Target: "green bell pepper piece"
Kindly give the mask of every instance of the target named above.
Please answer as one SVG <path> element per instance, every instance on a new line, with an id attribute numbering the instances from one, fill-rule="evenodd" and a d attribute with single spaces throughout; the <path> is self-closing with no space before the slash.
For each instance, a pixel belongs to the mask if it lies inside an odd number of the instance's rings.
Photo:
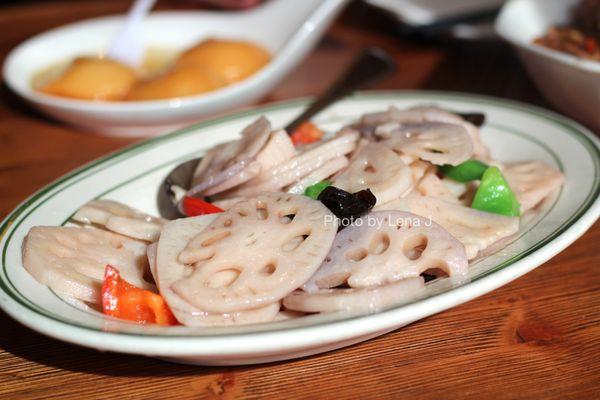
<path id="1" fill-rule="evenodd" d="M 471 207 L 483 211 L 510 216 L 520 216 L 520 205 L 515 196 L 498 167 L 490 167 L 485 170 L 481 179 L 480 185 L 475 194 Z"/>
<path id="2" fill-rule="evenodd" d="M 460 182 L 467 182 L 481 179 L 481 178 L 488 166 L 480 161 L 476 160 L 468 160 L 456 166 L 446 165 L 440 167 L 441 172 L 446 176 L 453 180 Z"/>
<path id="3" fill-rule="evenodd" d="M 304 194 L 309 197 L 316 200 L 321 192 L 327 187 L 332 185 L 332 182 L 325 180 L 320 182 L 319 182 L 312 185 L 306 188 Z"/>

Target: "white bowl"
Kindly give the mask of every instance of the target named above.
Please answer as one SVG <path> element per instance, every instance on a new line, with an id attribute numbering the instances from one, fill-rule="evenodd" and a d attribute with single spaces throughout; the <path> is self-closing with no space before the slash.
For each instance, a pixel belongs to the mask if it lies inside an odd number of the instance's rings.
<path id="1" fill-rule="evenodd" d="M 270 63 L 261 70 L 244 81 L 207 94 L 164 100 L 137 102 L 97 102 L 56 97 L 37 92 L 31 86 L 33 76 L 48 67 L 81 55 L 101 54 L 122 24 L 123 16 L 112 16 L 88 20 L 71 24 L 42 33 L 20 44 L 7 57 L 3 71 L 4 79 L 10 88 L 46 114 L 89 131 L 101 132 L 109 135 L 136 136 L 162 133 L 225 110 L 246 105 L 264 96 L 292 70 L 308 53 L 315 45 L 329 24 L 342 9 L 347 0 L 272 0 L 250 11 L 240 12 L 212 12 L 196 11 L 152 13 L 144 23 L 145 43 L 149 45 L 182 50 L 207 37 L 239 38 L 255 42 L 267 48 L 273 57 Z"/>
<path id="2" fill-rule="evenodd" d="M 505 4 L 496 21 L 496 30 L 499 35 L 513 45 L 518 52 L 532 78 L 545 96 L 554 106 L 600 133 L 600 62 L 586 60 L 532 43 L 535 38 L 543 35 L 551 26 L 568 22 L 570 10 L 580 0 L 511 0 Z"/>
<path id="3" fill-rule="evenodd" d="M 69 342 L 97 349 L 158 357 L 184 363 L 211 365 L 251 364 L 296 358 L 331 350 L 367 340 L 462 303 L 495 289 L 532 270 L 561 251 L 586 231 L 600 216 L 600 140 L 580 125 L 556 114 L 520 103 L 480 96 L 429 92 L 374 92 L 347 98 L 335 104 L 316 117 L 316 123 L 328 132 L 334 132 L 363 113 L 386 109 L 390 104 L 401 108 L 433 103 L 442 107 L 463 112 L 481 111 L 486 114 L 487 121 L 482 130 L 482 137 L 496 159 L 507 162 L 541 160 L 565 173 L 566 182 L 557 198 L 544 204 L 535 218 L 522 221 L 519 233 L 512 242 L 472 264 L 469 270 L 469 281 L 457 283 L 445 278 L 431 284 L 426 298 L 372 314 L 332 313 L 262 324 L 212 328 L 143 326 L 107 317 L 65 297 L 60 297 L 35 280 L 22 266 L 21 248 L 25 235 L 32 226 L 65 224 L 81 205 L 94 198 L 115 199 L 153 214 L 157 212 L 155 196 L 160 183 L 173 167 L 188 159 L 202 155 L 204 151 L 217 143 L 236 138 L 241 129 L 259 115 L 265 115 L 277 126 L 283 126 L 306 108 L 307 101 L 279 103 L 212 120 L 126 148 L 82 167 L 45 187 L 18 206 L 0 225 L 0 308 L 17 320 L 36 331 Z"/>

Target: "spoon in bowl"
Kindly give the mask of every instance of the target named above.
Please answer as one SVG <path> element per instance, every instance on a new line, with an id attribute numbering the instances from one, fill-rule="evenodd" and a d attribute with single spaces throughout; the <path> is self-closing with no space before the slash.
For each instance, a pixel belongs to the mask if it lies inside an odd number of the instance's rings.
<path id="1" fill-rule="evenodd" d="M 395 61 L 382 49 L 370 47 L 363 51 L 335 83 L 312 103 L 304 112 L 288 124 L 285 129 L 289 135 L 300 125 L 333 103 L 350 94 L 359 88 L 372 84 L 386 76 L 395 69 Z M 159 189 L 157 198 L 159 212 L 162 217 L 169 219 L 184 217 L 177 206 L 190 186 L 194 172 L 201 158 L 195 158 L 179 165 L 171 171 L 163 181 Z"/>
<path id="2" fill-rule="evenodd" d="M 143 39 L 143 34 L 142 23 L 154 5 L 156 0 L 136 0 L 128 12 L 123 26 L 119 32 L 113 39 L 108 48 L 107 57 L 127 65 L 135 69 L 141 64 L 145 50 Z"/>

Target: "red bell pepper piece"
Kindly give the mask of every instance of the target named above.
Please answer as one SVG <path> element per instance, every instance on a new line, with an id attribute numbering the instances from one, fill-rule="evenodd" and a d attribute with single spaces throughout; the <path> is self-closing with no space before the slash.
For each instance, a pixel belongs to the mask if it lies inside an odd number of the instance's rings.
<path id="1" fill-rule="evenodd" d="M 586 51 L 590 53 L 592 53 L 598 49 L 598 42 L 592 37 L 586 37 L 584 41 L 584 46 Z"/>
<path id="2" fill-rule="evenodd" d="M 190 217 L 195 216 L 217 213 L 223 212 L 224 210 L 210 203 L 197 198 L 186 196 L 182 202 L 182 206 L 184 214 Z"/>
<path id="3" fill-rule="evenodd" d="M 160 295 L 137 287 L 122 279 L 117 269 L 109 265 L 106 265 L 104 281 L 102 288 L 102 309 L 104 314 L 118 318 L 135 322 L 141 324 L 178 325 L 178 323 L 165 301 Z"/>
<path id="4" fill-rule="evenodd" d="M 291 135 L 291 139 L 294 145 L 305 144 L 309 144 L 320 140 L 325 133 L 321 130 L 314 124 L 312 122 L 306 121 L 299 126 Z"/>

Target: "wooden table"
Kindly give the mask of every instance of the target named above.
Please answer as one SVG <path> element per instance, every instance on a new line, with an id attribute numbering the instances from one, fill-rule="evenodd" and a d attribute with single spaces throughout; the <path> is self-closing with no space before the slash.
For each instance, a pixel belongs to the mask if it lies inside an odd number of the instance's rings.
<path id="1" fill-rule="evenodd" d="M 342 399 L 375 398 L 445 399 L 456 398 L 590 399 L 600 397 L 600 280 L 599 263 L 600 224 L 596 224 L 588 233 L 548 263 L 516 281 L 492 293 L 379 338 L 352 347 L 295 361 L 237 368 L 208 368 L 176 365 L 141 357 L 102 353 L 49 339 L 19 325 L 0 312 L 0 399 L 65 398 L 75 399 L 108 398 L 180 399 L 227 398 L 331 398 Z M 456 90 L 516 99 L 548 107 L 509 48 L 499 44 L 461 44 L 394 37 L 392 24 L 364 5 L 354 3 L 333 26 L 319 46 L 265 102 L 316 94 L 330 83 L 358 49 L 373 43 L 386 49 L 397 59 L 400 69 L 379 88 Z M 35 190 L 78 165 L 133 142 L 129 140 L 87 135 L 48 119 L 27 108 L 4 87 L 1 91 L 0 122 L 0 216 L 4 216 L 20 201 Z M 81 1 L 22 2 L 0 8 L 0 55 L 3 59 L 9 50 L 23 40 L 46 29 L 83 18 L 125 11 L 127 0 Z M 182 7 L 182 2 L 161 2 L 161 7 Z"/>

